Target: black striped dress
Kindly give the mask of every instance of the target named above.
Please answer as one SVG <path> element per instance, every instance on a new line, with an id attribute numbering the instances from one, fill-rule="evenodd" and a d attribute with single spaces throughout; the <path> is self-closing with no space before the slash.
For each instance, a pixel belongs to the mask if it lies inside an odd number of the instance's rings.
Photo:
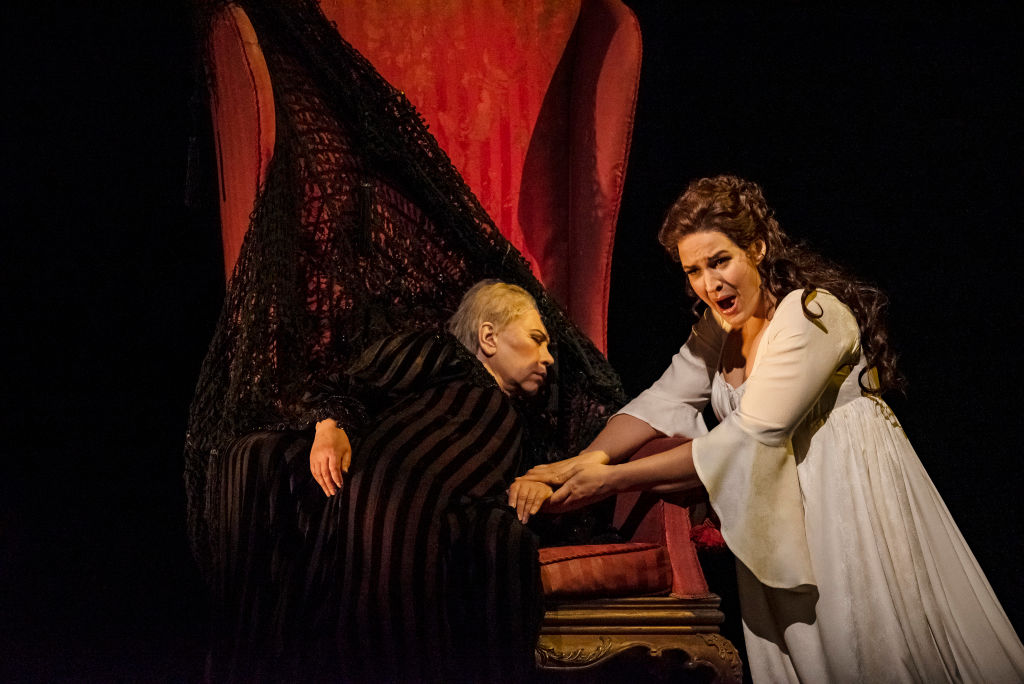
<path id="1" fill-rule="evenodd" d="M 513 405 L 478 361 L 450 336 L 426 332 L 389 337 L 369 350 L 343 380 L 339 391 L 362 402 L 368 420 L 361 433 L 353 429 L 353 461 L 340 494 L 327 500 L 308 472 L 309 433 L 255 433 L 235 442 L 214 483 L 221 488 L 217 547 L 218 645 L 211 660 L 213 676 L 223 679 L 330 679 L 354 681 L 523 681 L 533 668 L 533 648 L 542 613 L 536 540 L 507 506 L 504 493 L 520 465 L 521 421 Z"/>

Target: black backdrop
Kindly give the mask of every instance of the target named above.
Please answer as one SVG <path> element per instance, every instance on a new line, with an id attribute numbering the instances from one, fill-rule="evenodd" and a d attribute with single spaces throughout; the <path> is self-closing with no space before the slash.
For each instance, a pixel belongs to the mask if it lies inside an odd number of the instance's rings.
<path id="1" fill-rule="evenodd" d="M 201 672 L 203 602 L 184 539 L 181 452 L 186 406 L 223 291 L 211 176 L 199 174 L 191 208 L 185 204 L 193 46 L 184 4 L 147 3 L 74 9 L 40 1 L 31 8 L 5 8 L 3 255 L 4 312 L 3 471 L 0 487 L 0 675 L 81 680 L 188 680 Z M 662 214 L 689 179 L 728 170 L 761 182 L 785 229 L 889 291 L 893 334 L 911 384 L 906 398 L 891 398 L 906 430 L 1016 626 L 1024 626 L 1024 596 L 1017 566 L 1024 552 L 1017 431 L 1022 379 L 1015 347 L 1021 237 L 1021 148 L 1014 100 L 1021 83 L 1021 22 L 1011 9 L 820 9 L 789 2 L 772 9 L 716 2 L 662 3 L 633 0 L 645 43 L 640 99 L 613 269 L 609 355 L 633 393 L 657 376 L 691 325 L 681 275 L 653 239 Z M 200 136 L 196 154 L 209 163 L 209 141 Z"/>

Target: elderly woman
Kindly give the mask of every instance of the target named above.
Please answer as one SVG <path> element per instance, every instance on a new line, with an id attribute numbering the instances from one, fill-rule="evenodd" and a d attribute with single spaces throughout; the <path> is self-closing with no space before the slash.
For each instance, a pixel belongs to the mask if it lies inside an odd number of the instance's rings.
<path id="1" fill-rule="evenodd" d="M 694 294 L 707 307 L 664 375 L 611 419 L 589 448 L 577 457 L 531 470 L 526 477 L 560 486 L 549 504 L 572 508 L 626 490 L 674 491 L 704 485 L 722 522 L 722 533 L 736 557 L 749 666 L 756 682 L 1024 682 L 1024 648 L 892 412 L 878 395 L 900 383 L 880 315 L 885 300 L 877 290 L 854 280 L 789 240 L 773 217 L 757 185 L 729 175 L 694 181 L 670 210 L 659 237 L 664 247 L 680 260 Z M 641 443 L 661 434 L 693 437 L 692 442 L 636 462 L 620 463 Z M 700 415 L 709 400 L 721 423 L 708 432 Z"/>
<path id="2" fill-rule="evenodd" d="M 313 440 L 296 434 L 257 433 L 234 443 L 220 500 L 233 502 L 221 545 L 227 631 L 238 640 L 222 650 L 222 674 L 274 678 L 301 673 L 301 678 L 334 675 L 353 681 L 498 681 L 523 679 L 532 670 L 534 645 L 542 614 L 536 539 L 521 523 L 552 491 L 547 485 L 531 482 L 518 485 L 536 506 L 521 514 L 509 507 L 506 492 L 520 470 L 523 429 L 515 402 L 539 392 L 553 359 L 548 349 L 549 337 L 532 297 L 518 286 L 487 280 L 472 287 L 447 325 L 450 333 L 416 332 L 391 336 L 372 346 L 342 377 L 330 378 L 306 400 L 327 403 L 333 394 L 344 395 L 351 415 L 353 398 L 360 400 L 361 425 L 337 425 L 333 419 L 318 422 Z M 253 529 L 250 522 L 267 518 L 266 528 Z M 273 511 L 251 512 L 269 500 Z"/>

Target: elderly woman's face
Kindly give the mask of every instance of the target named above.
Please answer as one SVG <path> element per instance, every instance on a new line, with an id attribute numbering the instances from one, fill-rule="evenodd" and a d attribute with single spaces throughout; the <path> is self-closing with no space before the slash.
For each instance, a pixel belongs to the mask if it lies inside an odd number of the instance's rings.
<path id="1" fill-rule="evenodd" d="M 549 339 L 546 329 L 537 310 L 533 309 L 512 321 L 494 335 L 495 351 L 488 360 L 488 365 L 505 393 L 532 395 L 537 393 L 545 381 L 548 367 L 554 362 L 548 348 Z"/>
<path id="2" fill-rule="evenodd" d="M 764 315 L 764 300 L 761 290 L 761 278 L 756 267 L 764 255 L 757 250 L 745 251 L 725 234 L 717 231 L 706 231 L 687 235 L 679 241 L 677 246 L 682 266 L 696 295 L 723 318 L 734 329 L 740 328 L 754 315 Z"/>

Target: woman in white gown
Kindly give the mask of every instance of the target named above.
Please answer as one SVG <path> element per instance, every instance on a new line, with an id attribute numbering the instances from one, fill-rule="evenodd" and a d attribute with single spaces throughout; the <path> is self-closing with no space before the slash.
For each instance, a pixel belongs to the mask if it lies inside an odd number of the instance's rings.
<path id="1" fill-rule="evenodd" d="M 586 451 L 574 458 L 533 469 L 524 477 L 561 485 L 546 507 L 576 507 L 619 492 L 639 489 L 668 492 L 704 485 L 721 522 L 722 534 L 736 558 L 749 667 L 756 682 L 1024 682 L 1024 647 L 897 421 L 879 395 L 900 383 L 879 314 L 885 300 L 879 291 L 854 280 L 792 242 L 781 232 L 757 185 L 730 175 L 694 181 L 671 209 L 658 238 L 679 258 L 694 292 L 708 307 L 662 377 L 612 418 Z M 622 464 L 637 446 L 660 434 L 692 437 L 693 441 L 661 454 Z M 721 423 L 708 432 L 700 415 L 709 400 Z"/>

